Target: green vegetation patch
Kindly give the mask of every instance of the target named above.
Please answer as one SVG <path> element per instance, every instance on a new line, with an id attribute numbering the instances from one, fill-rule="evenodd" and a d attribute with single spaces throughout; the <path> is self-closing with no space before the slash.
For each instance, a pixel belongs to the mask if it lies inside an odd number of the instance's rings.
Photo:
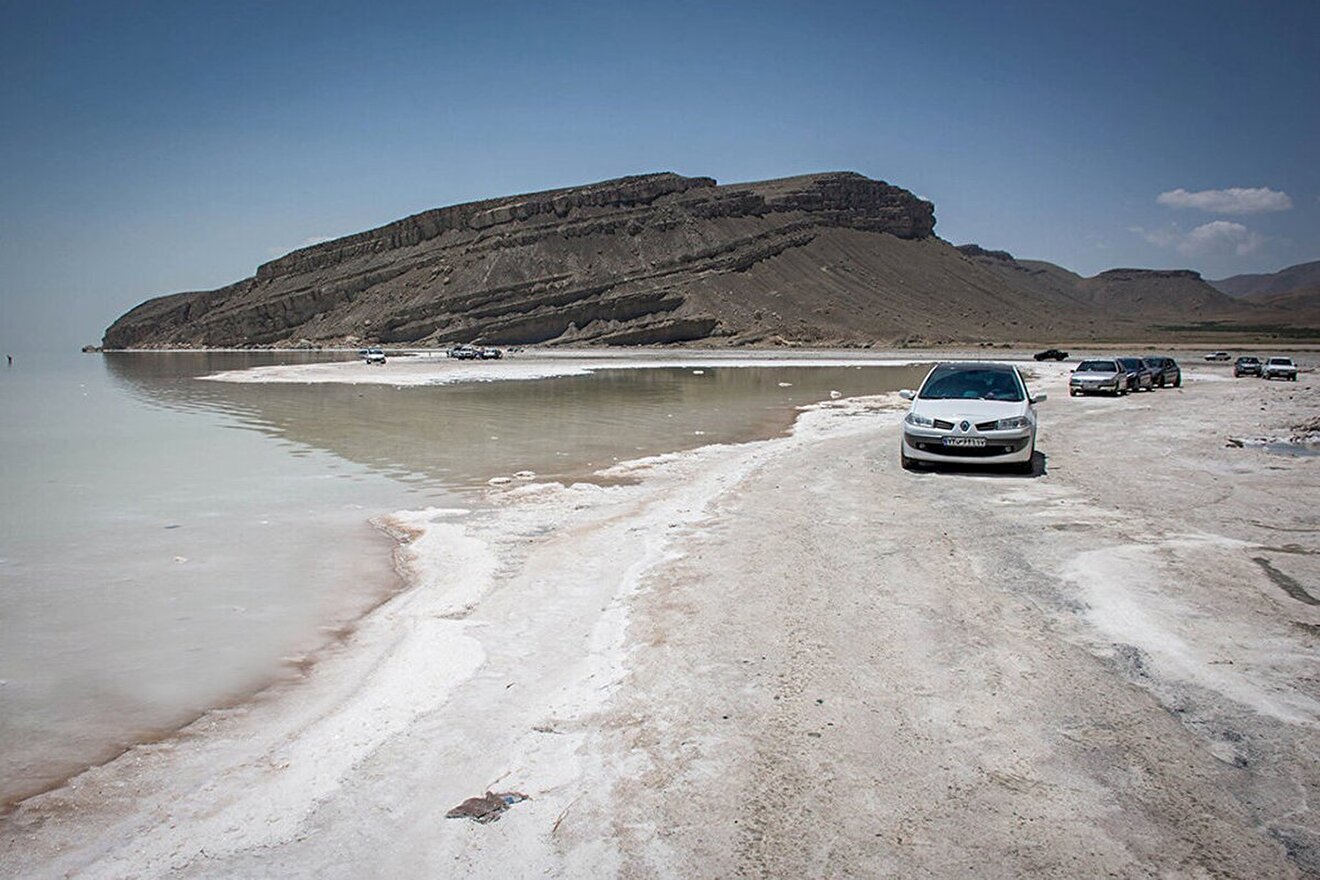
<path id="1" fill-rule="evenodd" d="M 1320 339 L 1320 328 L 1290 325 L 1268 324 L 1240 324 L 1210 321 L 1185 324 L 1175 324 L 1157 325 L 1155 329 L 1168 332 L 1189 333 L 1218 333 L 1248 336 L 1268 336 L 1295 339 Z"/>

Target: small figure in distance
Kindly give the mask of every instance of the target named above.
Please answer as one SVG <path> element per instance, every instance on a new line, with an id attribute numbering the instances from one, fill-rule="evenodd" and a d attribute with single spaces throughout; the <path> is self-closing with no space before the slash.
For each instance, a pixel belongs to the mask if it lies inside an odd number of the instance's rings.
<path id="1" fill-rule="evenodd" d="M 8 366 L 12 367 L 13 361 L 13 357 L 10 353 L 10 355 L 7 355 L 7 366 Z"/>

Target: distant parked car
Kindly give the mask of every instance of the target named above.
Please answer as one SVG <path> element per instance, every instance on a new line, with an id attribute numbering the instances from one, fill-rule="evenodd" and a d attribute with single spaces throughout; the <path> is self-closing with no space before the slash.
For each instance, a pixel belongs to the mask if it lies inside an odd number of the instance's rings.
<path id="1" fill-rule="evenodd" d="M 1241 356 L 1236 361 L 1234 365 L 1234 377 L 1248 376 L 1249 375 L 1260 377 L 1262 374 L 1262 365 L 1259 359 L 1253 356 Z"/>
<path id="2" fill-rule="evenodd" d="M 1162 388 L 1167 386 L 1180 387 L 1181 383 L 1181 368 L 1173 358 L 1162 356 L 1143 358 L 1146 367 L 1152 371 L 1154 384 Z"/>
<path id="3" fill-rule="evenodd" d="M 1066 360 L 1068 356 L 1068 352 L 1053 348 L 1036 353 L 1033 357 L 1038 361 L 1052 360 L 1061 361 Z"/>
<path id="4" fill-rule="evenodd" d="M 447 354 L 448 357 L 462 360 L 475 359 L 481 357 L 481 350 L 477 347 L 465 344 L 459 344 L 448 349 Z"/>
<path id="5" fill-rule="evenodd" d="M 386 364 L 386 358 L 385 353 L 378 348 L 363 349 L 360 353 L 362 359 L 365 364 Z"/>
<path id="6" fill-rule="evenodd" d="M 903 390 L 901 396 L 913 402 L 902 427 L 900 462 L 904 469 L 913 470 L 921 463 L 976 464 L 1005 464 L 1022 473 L 1032 473 L 1037 427 L 1035 404 L 1046 399 L 1046 395 L 1031 396 L 1017 368 L 1006 364 L 978 362 L 938 364 L 931 370 L 918 391 Z"/>
<path id="7" fill-rule="evenodd" d="M 503 357 L 503 353 L 500 349 L 492 347 L 484 347 L 479 349 L 479 357 L 482 359 L 500 359 Z"/>
<path id="8" fill-rule="evenodd" d="M 1144 390 L 1149 391 L 1153 390 L 1154 384 L 1153 374 L 1142 359 L 1137 357 L 1125 357 L 1117 359 L 1121 367 L 1127 372 L 1127 390 L 1132 391 Z"/>
<path id="9" fill-rule="evenodd" d="M 1297 380 L 1298 369 L 1290 357 L 1271 357 L 1266 362 L 1262 374 L 1265 379 L 1281 378 L 1293 381 Z"/>
<path id="10" fill-rule="evenodd" d="M 1209 361 L 1227 361 L 1231 359 L 1231 355 L 1225 351 L 1217 351 L 1204 355 L 1204 360 Z"/>
<path id="11" fill-rule="evenodd" d="M 1117 396 L 1127 392 L 1127 373 L 1115 359 L 1092 359 L 1081 361 L 1070 376 L 1069 385 L 1070 396 L 1075 396 L 1087 393 L 1106 393 Z"/>

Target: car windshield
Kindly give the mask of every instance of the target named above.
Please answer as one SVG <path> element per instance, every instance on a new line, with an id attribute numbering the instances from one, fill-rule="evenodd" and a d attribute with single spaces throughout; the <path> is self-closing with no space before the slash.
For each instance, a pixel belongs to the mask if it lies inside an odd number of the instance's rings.
<path id="1" fill-rule="evenodd" d="M 1268 362 L 1272 365 L 1291 365 L 1292 363 L 1291 358 L 1271 358 Z"/>
<path id="2" fill-rule="evenodd" d="M 1163 362 L 1162 359 L 1152 358 L 1147 358 L 1142 360 L 1147 367 L 1159 368 L 1163 366 Z"/>
<path id="3" fill-rule="evenodd" d="M 924 399 L 978 399 L 1020 402 L 1024 399 L 1022 388 L 1014 373 L 1007 369 L 992 369 L 972 367 L 940 366 L 935 369 L 926 381 L 919 396 Z"/>
<path id="4" fill-rule="evenodd" d="M 1126 358 L 1120 359 L 1120 363 L 1127 369 L 1134 370 L 1138 370 L 1142 368 L 1143 364 L 1141 360 L 1137 358 Z"/>
<path id="5" fill-rule="evenodd" d="M 1241 357 L 1237 360 L 1239 364 L 1255 364 L 1259 362 L 1257 358 L 1251 357 Z"/>
<path id="6" fill-rule="evenodd" d="M 1116 373 L 1118 368 L 1114 361 L 1083 361 L 1077 368 L 1076 372 Z"/>

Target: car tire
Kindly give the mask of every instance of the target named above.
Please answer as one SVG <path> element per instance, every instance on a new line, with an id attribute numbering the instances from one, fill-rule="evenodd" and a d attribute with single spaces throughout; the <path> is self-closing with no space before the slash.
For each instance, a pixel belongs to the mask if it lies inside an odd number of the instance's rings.
<path id="1" fill-rule="evenodd" d="M 919 467 L 918 463 L 900 450 L 900 464 L 903 470 L 911 472 L 917 471 Z"/>

